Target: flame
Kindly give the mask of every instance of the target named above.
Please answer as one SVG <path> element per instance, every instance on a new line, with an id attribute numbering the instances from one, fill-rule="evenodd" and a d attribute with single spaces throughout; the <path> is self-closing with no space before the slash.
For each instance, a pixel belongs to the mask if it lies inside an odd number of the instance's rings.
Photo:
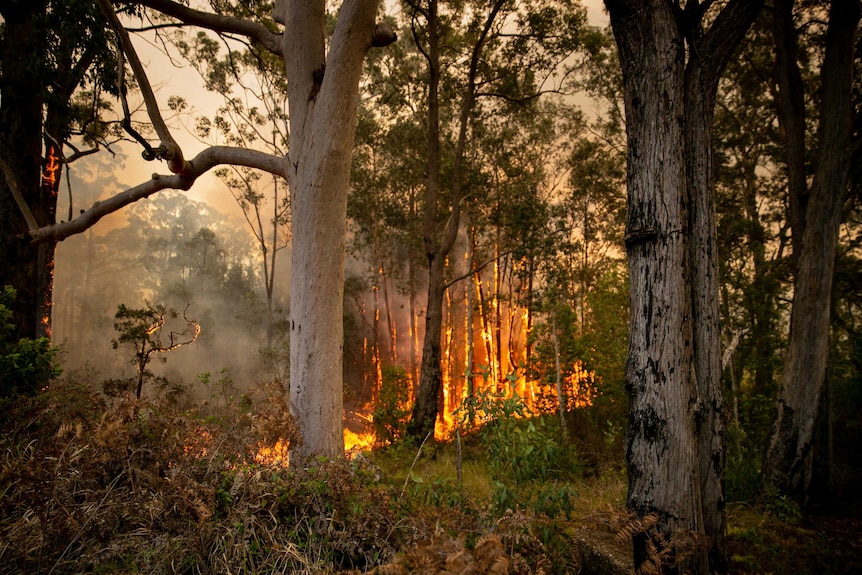
<path id="1" fill-rule="evenodd" d="M 271 466 L 286 467 L 289 465 L 289 445 L 280 440 L 273 446 L 259 445 L 254 458 L 258 464 Z M 345 454 L 357 453 L 363 450 L 371 449 L 375 445 L 376 437 L 372 432 L 356 433 L 349 429 L 344 429 L 344 438 Z"/>
<path id="2" fill-rule="evenodd" d="M 262 465 L 266 465 L 283 467 L 287 467 L 289 463 L 289 448 L 287 444 L 279 439 L 274 446 L 265 446 L 259 445 L 255 457 L 255 461 Z"/>
<path id="3" fill-rule="evenodd" d="M 370 432 L 356 433 L 349 429 L 345 428 L 344 431 L 344 444 L 346 453 L 371 449 L 374 445 L 376 440 L 374 433 Z"/>
<path id="4" fill-rule="evenodd" d="M 43 169 L 43 186 L 53 189 L 54 186 L 57 180 L 57 171 L 60 169 L 61 165 L 54 146 L 48 146 L 48 154 L 45 165 Z"/>

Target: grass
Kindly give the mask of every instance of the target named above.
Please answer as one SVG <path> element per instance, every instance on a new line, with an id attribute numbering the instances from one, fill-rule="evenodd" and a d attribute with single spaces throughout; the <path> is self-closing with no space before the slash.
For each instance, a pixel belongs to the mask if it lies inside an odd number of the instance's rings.
<path id="1" fill-rule="evenodd" d="M 522 422 L 496 428 L 494 436 L 473 435 L 463 440 L 460 484 L 455 445 L 429 442 L 418 459 L 416 445 L 404 443 L 365 453 L 352 460 L 313 460 L 293 471 L 255 461 L 258 444 L 270 445 L 296 431 L 269 390 L 229 408 L 107 398 L 85 385 L 66 384 L 30 400 L 0 404 L 6 417 L 0 422 L 0 573 L 350 573 L 471 572 L 478 573 L 578 573 L 580 559 L 574 541 L 580 530 L 623 530 L 626 477 L 619 465 L 582 466 L 572 456 L 573 449 L 552 450 L 554 428 L 536 424 L 528 438 Z M 804 517 L 786 498 L 764 496 L 728 507 L 728 537 L 733 573 L 862 573 L 861 521 L 837 517 Z M 532 454 L 540 447 L 555 471 L 519 466 L 518 457 Z M 513 450 L 527 436 L 531 449 Z M 507 466 L 498 459 L 513 457 Z"/>

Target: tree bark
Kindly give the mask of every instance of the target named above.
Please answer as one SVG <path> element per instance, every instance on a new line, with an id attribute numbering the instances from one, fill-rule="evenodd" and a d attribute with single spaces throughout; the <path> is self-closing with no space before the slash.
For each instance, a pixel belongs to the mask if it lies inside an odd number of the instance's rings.
<path id="1" fill-rule="evenodd" d="M 773 23 L 776 55 L 775 74 L 778 87 L 777 103 L 779 124 L 782 130 L 788 183 L 789 205 L 789 214 L 794 263 L 798 265 L 798 259 L 801 249 L 809 191 L 807 181 L 805 144 L 806 120 L 804 87 L 801 73 L 797 64 L 797 58 L 799 51 L 797 33 L 793 19 L 793 8 L 796 0 L 775 0 Z"/>
<path id="2" fill-rule="evenodd" d="M 3 69 L 0 79 L 0 154 L 10 172 L 0 171 L 0 268 L 2 275 L 1 284 L 13 286 L 18 294 L 13 306 L 14 338 L 36 338 L 49 335 L 48 322 L 50 318 L 50 290 L 50 264 L 53 260 L 53 245 L 31 245 L 28 236 L 28 225 L 11 192 L 10 178 L 14 180 L 23 200 L 40 226 L 53 223 L 51 216 L 44 208 L 45 192 L 41 180 L 43 89 L 41 59 L 35 56 L 45 48 L 39 45 L 38 19 L 44 16 L 47 3 L 43 0 L 34 2 L 12 1 L 1 10 L 5 25 L 0 52 Z"/>
<path id="3" fill-rule="evenodd" d="M 289 93 L 291 141 L 287 172 L 290 185 L 294 240 L 292 249 L 290 317 L 290 404 L 304 437 L 303 445 L 292 447 L 291 462 L 298 464 L 311 454 L 335 457 L 343 454 L 343 300 L 346 217 L 349 176 L 356 121 L 359 79 L 365 54 L 370 47 L 378 1 L 345 0 L 340 9 L 327 59 L 325 52 L 325 7 L 323 2 L 306 2 L 299 0 L 283 0 L 276 3 L 275 13 L 290 32 L 283 38 Z"/>
<path id="4" fill-rule="evenodd" d="M 623 68 L 628 150 L 628 204 L 626 246 L 630 270 L 631 329 L 626 369 L 626 387 L 630 400 L 629 426 L 626 454 L 629 480 L 627 506 L 642 516 L 655 511 L 661 516 L 659 527 L 669 538 L 676 530 L 703 532 L 700 485 L 698 478 L 698 446 L 695 426 L 691 413 L 698 400 L 692 351 L 691 301 L 689 292 L 688 201 L 685 187 L 683 89 L 685 47 L 673 12 L 668 2 L 652 2 L 650 7 L 637 9 L 624 3 L 607 2 Z M 635 563 L 638 567 L 647 561 L 646 533 L 635 535 Z M 709 572 L 704 552 L 687 560 L 685 567 L 696 573 Z"/>
<path id="5" fill-rule="evenodd" d="M 629 472 L 628 507 L 642 516 L 653 511 L 659 514 L 658 530 L 671 540 L 680 532 L 706 533 L 710 546 L 697 545 L 686 554 L 674 548 L 675 564 L 670 570 L 695 573 L 726 570 L 724 497 L 723 484 L 724 461 L 716 237 L 712 183 L 711 130 L 714 102 L 720 75 L 763 3 L 734 0 L 722 9 L 705 35 L 702 31 L 702 5 L 688 2 L 683 10 L 677 2 L 606 0 L 623 70 L 628 150 L 628 209 L 625 241 L 631 276 L 630 296 L 632 313 L 625 385 L 631 401 L 626 456 Z M 654 560 L 647 555 L 647 533 L 635 536 L 635 566 Z"/>
<path id="6" fill-rule="evenodd" d="M 711 539 L 709 563 L 713 571 L 725 572 L 728 567 L 725 539 L 726 531 L 724 480 L 725 451 L 724 446 L 724 408 L 721 381 L 722 372 L 717 229 L 715 210 L 712 136 L 715 102 L 720 78 L 730 59 L 760 11 L 763 2 L 732 3 L 721 12 L 706 35 L 701 35 L 698 25 L 687 31 L 690 50 L 697 55 L 688 59 L 685 76 L 685 120 L 686 176 L 689 199 L 689 218 L 691 234 L 691 284 L 694 360 L 699 402 L 695 412 L 704 531 Z"/>
<path id="7" fill-rule="evenodd" d="M 421 363 L 419 384 L 416 394 L 414 406 L 407 429 L 407 434 L 422 441 L 428 434 L 433 432 L 437 417 L 442 390 L 441 347 L 441 338 L 443 311 L 443 303 L 445 291 L 443 273 L 445 258 L 430 259 L 429 269 L 428 302 L 426 312 L 425 333 Z"/>
<path id="8" fill-rule="evenodd" d="M 851 155 L 853 54 L 860 13 L 859 0 L 833 0 L 831 4 L 824 59 L 821 71 L 822 99 L 818 131 L 819 151 L 805 214 L 805 225 L 798 259 L 788 347 L 781 379 L 776 422 L 764 467 L 764 476 L 783 492 L 806 504 L 812 473 L 812 439 L 827 367 L 832 284 L 837 243 L 843 205 L 847 194 Z"/>

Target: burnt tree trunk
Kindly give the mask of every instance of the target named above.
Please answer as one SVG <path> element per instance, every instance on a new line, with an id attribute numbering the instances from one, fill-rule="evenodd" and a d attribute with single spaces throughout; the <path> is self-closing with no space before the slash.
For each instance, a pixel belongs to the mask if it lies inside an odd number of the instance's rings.
<path id="1" fill-rule="evenodd" d="M 723 481 L 724 465 L 716 232 L 712 183 L 711 129 L 715 96 L 721 72 L 761 8 L 762 2 L 734 0 L 725 5 L 706 31 L 702 30 L 703 13 L 699 4 L 648 0 L 636 1 L 606 0 L 623 70 L 628 150 L 628 209 L 625 241 L 631 276 L 630 298 L 632 314 L 626 380 L 630 409 L 626 459 L 629 471 L 628 507 L 642 516 L 655 511 L 660 517 L 657 529 L 674 546 L 664 572 L 706 573 L 727 570 Z M 647 551 L 647 532 L 635 536 L 635 562 L 637 566 L 657 561 Z M 710 543 L 681 552 L 677 546 L 681 533 L 707 534 Z"/>
<path id="2" fill-rule="evenodd" d="M 7 4 L 2 10 L 5 25 L 0 52 L 3 67 L 0 82 L 0 154 L 38 225 L 53 224 L 53 210 L 46 210 L 46 188 L 42 184 L 42 157 L 43 95 L 42 83 L 43 69 L 41 60 L 37 55 L 44 49 L 39 43 L 38 23 L 46 9 L 46 1 L 27 2 L 15 1 Z M 49 327 L 54 243 L 31 245 L 24 216 L 14 200 L 6 174 L 0 170 L 0 285 L 12 285 L 18 294 L 13 307 L 14 338 L 36 338 L 50 335 Z"/>
<path id="3" fill-rule="evenodd" d="M 833 0 L 831 4 L 824 59 L 821 71 L 822 98 L 818 131 L 819 146 L 814 175 L 803 219 L 804 227 L 798 254 L 789 340 L 779 392 L 777 418 L 764 466 L 765 477 L 783 492 L 806 504 L 812 475 L 812 455 L 813 435 L 827 367 L 832 284 L 837 243 L 851 162 L 853 53 L 860 16 L 859 0 Z M 786 64 L 795 68 L 795 60 Z"/>

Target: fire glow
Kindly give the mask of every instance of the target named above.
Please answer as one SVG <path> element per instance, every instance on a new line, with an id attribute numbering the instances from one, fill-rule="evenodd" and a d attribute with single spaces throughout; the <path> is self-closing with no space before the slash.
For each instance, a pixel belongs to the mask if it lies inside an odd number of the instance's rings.
<path id="1" fill-rule="evenodd" d="M 56 153 L 54 146 L 48 146 L 48 154 L 43 171 L 43 184 L 46 188 L 53 189 L 57 181 L 57 171 L 59 170 L 61 165 L 59 157 L 55 155 Z"/>
<path id="2" fill-rule="evenodd" d="M 255 460 L 258 464 L 282 467 L 287 467 L 289 463 L 289 446 L 280 439 L 274 446 L 267 446 L 259 445 L 255 456 Z M 356 433 L 349 429 L 344 428 L 344 448 L 347 455 L 370 449 L 374 446 L 376 439 L 373 433 Z"/>

